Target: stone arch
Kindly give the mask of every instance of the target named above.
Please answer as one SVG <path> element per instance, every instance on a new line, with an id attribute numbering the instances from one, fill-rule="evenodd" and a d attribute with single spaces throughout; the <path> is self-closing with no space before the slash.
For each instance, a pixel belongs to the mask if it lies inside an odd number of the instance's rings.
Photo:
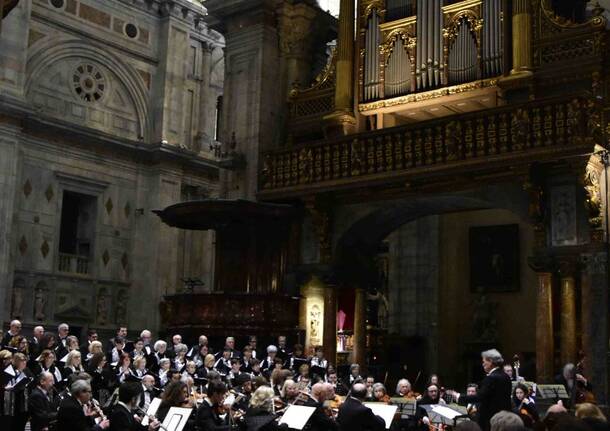
<path id="1" fill-rule="evenodd" d="M 30 56 L 27 63 L 28 74 L 25 89 L 26 97 L 32 101 L 37 87 L 46 78 L 51 80 L 50 73 L 58 73 L 62 62 L 84 62 L 92 64 L 103 70 L 105 74 L 111 78 L 118 91 L 119 86 L 123 91 L 116 93 L 125 100 L 118 101 L 130 109 L 133 105 L 134 114 L 137 124 L 132 128 L 128 121 L 123 124 L 114 117 L 113 124 L 117 124 L 117 135 L 134 140 L 143 140 L 149 143 L 150 135 L 150 127 L 148 94 L 144 82 L 135 69 L 107 50 L 101 47 L 78 40 L 66 40 L 59 38 L 52 38 L 39 44 Z M 107 103 L 116 105 L 114 91 L 107 99 Z M 84 126 L 96 128 L 93 121 L 85 122 Z M 64 75 L 58 79 L 64 80 L 63 84 L 71 84 Z M 45 107 L 39 104 L 38 108 L 45 112 Z M 120 132 L 121 127 L 125 128 L 125 133 Z M 69 91 L 66 87 L 62 91 Z M 78 106 L 72 109 L 78 110 Z M 64 103 L 65 108 L 69 107 Z"/>
<path id="2" fill-rule="evenodd" d="M 407 198 L 373 207 L 366 213 L 355 220 L 337 237 L 334 253 L 334 270 L 339 280 L 353 284 L 365 284 L 373 278 L 377 277 L 376 268 L 371 267 L 373 258 L 381 241 L 394 231 L 403 225 L 423 217 L 457 212 L 490 209 L 504 209 L 514 212 L 523 220 L 527 220 L 528 198 L 519 185 L 501 185 L 486 187 L 482 189 L 452 194 Z"/>

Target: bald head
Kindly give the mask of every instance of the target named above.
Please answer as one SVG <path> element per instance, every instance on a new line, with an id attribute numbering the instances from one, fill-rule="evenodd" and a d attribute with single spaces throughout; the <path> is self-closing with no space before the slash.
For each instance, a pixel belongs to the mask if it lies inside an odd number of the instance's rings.
<path id="1" fill-rule="evenodd" d="M 363 383 L 355 383 L 352 387 L 351 391 L 351 395 L 355 398 L 360 399 L 358 400 L 363 400 L 366 398 L 367 392 L 366 385 Z"/>
<path id="2" fill-rule="evenodd" d="M 324 383 L 317 383 L 312 386 L 311 393 L 312 397 L 316 399 L 317 401 L 321 403 L 325 401 L 326 400 L 327 392 L 326 384 Z"/>
<path id="3" fill-rule="evenodd" d="M 565 413 L 568 411 L 567 410 L 563 405 L 558 403 L 559 404 L 554 404 L 549 407 L 547 411 L 547 414 L 554 413 Z"/>

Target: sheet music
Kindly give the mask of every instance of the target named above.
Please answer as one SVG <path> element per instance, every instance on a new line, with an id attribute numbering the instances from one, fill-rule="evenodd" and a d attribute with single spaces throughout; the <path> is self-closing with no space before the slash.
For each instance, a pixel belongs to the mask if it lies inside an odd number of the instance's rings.
<path id="1" fill-rule="evenodd" d="M 393 405 L 389 405 L 382 403 L 364 403 L 362 404 L 371 409 L 375 415 L 382 417 L 385 421 L 386 429 L 390 429 L 395 414 L 399 406 Z"/>
<path id="2" fill-rule="evenodd" d="M 193 409 L 187 408 L 171 407 L 162 425 L 167 431 L 182 431 L 184 428 L 191 413 Z"/>
<path id="3" fill-rule="evenodd" d="M 456 417 L 462 415 L 461 413 L 450 408 L 442 405 L 432 405 L 431 408 L 432 411 L 440 416 L 444 417 L 444 418 L 452 420 Z"/>
<path id="4" fill-rule="evenodd" d="M 155 416 L 161 403 L 161 398 L 154 398 L 151 402 L 146 413 L 150 416 Z M 144 426 L 148 426 L 149 424 L 149 417 L 145 416 L 142 420 L 141 424 Z"/>
<path id="5" fill-rule="evenodd" d="M 294 429 L 301 430 L 303 429 L 314 412 L 316 408 L 315 407 L 303 406 L 290 405 L 280 420 L 279 425 L 287 424 L 289 428 Z"/>

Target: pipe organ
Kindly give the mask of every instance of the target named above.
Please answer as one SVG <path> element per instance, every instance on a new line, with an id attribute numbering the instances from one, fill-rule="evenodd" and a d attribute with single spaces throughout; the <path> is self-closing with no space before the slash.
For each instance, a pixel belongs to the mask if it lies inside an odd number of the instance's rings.
<path id="1" fill-rule="evenodd" d="M 365 102 L 469 82 L 485 78 L 497 77 L 503 73 L 503 47 L 504 31 L 503 0 L 464 0 L 460 1 L 434 0 L 359 0 L 359 33 L 360 54 L 359 77 L 359 100 Z"/>
<path id="2" fill-rule="evenodd" d="M 364 78 L 365 100 L 373 100 L 380 97 L 380 69 L 378 52 L 380 43 L 380 18 L 378 10 L 372 9 L 367 19 L 365 54 L 364 53 L 365 65 Z"/>

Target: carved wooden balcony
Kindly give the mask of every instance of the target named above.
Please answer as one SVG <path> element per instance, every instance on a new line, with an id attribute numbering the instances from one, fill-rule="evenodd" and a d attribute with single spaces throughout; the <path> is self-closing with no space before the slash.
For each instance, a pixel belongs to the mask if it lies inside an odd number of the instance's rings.
<path id="1" fill-rule="evenodd" d="M 261 181 L 261 198 L 308 194 L 317 191 L 364 186 L 371 183 L 403 181 L 411 176 L 441 175 L 459 172 L 472 173 L 478 169 L 488 170 L 498 166 L 509 166 L 520 163 L 529 163 L 554 157 L 591 150 L 593 134 L 599 133 L 599 111 L 593 108 L 592 102 L 583 98 L 564 98 L 538 101 L 506 106 L 344 137 L 337 139 L 268 152 L 264 154 Z"/>
<path id="2" fill-rule="evenodd" d="M 165 296 L 163 301 L 160 305 L 163 326 L 167 328 L 192 328 L 198 335 L 203 329 L 209 333 L 213 331 L 230 335 L 238 335 L 284 333 L 298 332 L 299 316 L 299 299 L 293 297 L 276 294 L 236 294 L 232 293 L 202 294 L 180 294 Z"/>

